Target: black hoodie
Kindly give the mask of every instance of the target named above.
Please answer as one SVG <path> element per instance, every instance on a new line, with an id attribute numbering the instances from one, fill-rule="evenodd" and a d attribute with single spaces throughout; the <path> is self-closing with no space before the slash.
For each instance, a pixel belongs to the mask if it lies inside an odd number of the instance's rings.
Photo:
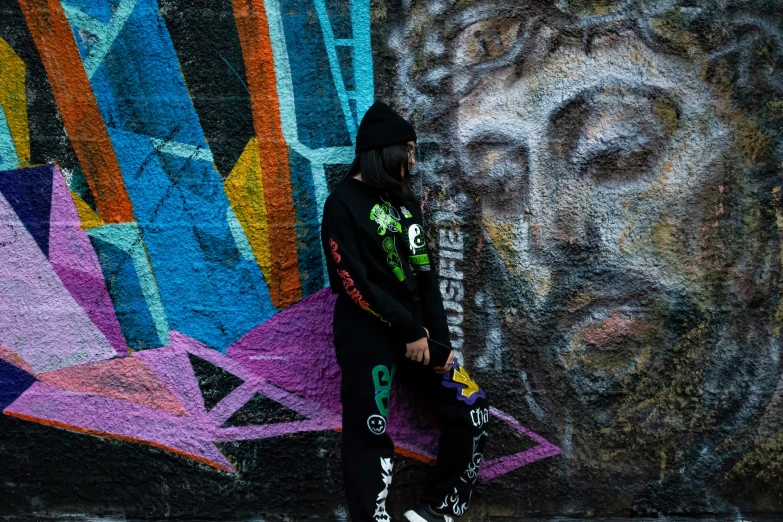
<path id="1" fill-rule="evenodd" d="M 404 201 L 393 193 L 373 186 L 349 176 L 338 184 L 325 201 L 322 222 L 321 235 L 332 292 L 346 294 L 355 303 L 378 321 L 390 327 L 390 332 L 397 335 L 408 344 L 426 336 L 423 326 L 429 330 L 431 339 L 450 347 L 446 316 L 438 286 L 437 274 L 431 263 L 420 209 L 416 201 Z M 432 362 L 440 366 L 448 355 L 448 350 L 431 345 L 430 349 Z M 410 309 L 412 304 L 422 306 L 422 325 Z"/>

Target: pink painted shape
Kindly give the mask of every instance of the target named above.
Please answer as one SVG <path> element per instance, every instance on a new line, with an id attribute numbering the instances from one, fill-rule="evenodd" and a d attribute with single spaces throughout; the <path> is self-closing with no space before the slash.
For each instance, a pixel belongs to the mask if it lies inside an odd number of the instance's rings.
<path id="1" fill-rule="evenodd" d="M 67 290 L 32 237 L 17 216 L 5 197 L 0 195 L 0 262 L 0 340 L 8 349 L 21 357 L 34 373 L 38 373 L 112 358 L 118 355 L 116 351 Z"/>
<path id="2" fill-rule="evenodd" d="M 191 416 L 204 416 L 206 413 L 202 395 L 186 351 L 179 340 L 174 338 L 170 334 L 169 338 L 170 342 L 169 346 L 161 348 L 134 352 L 133 357 L 141 360 L 149 369 L 155 373 L 158 377 L 180 401 Z"/>
<path id="3" fill-rule="evenodd" d="M 334 416 L 334 412 L 324 408 L 318 403 L 287 390 L 270 382 L 262 376 L 256 374 L 237 361 L 207 347 L 196 340 L 176 331 L 170 331 L 169 336 L 170 344 L 178 349 L 196 356 L 228 372 L 245 381 L 243 385 L 226 397 L 210 411 L 209 415 L 216 418 L 220 418 L 227 412 L 232 413 L 241 407 L 244 403 L 239 404 L 240 398 L 252 390 L 280 403 L 285 406 L 308 418 L 329 420 Z M 217 423 L 222 424 L 225 419 Z"/>
<path id="4" fill-rule="evenodd" d="M 560 449 L 556 446 L 547 441 L 542 437 L 519 424 L 514 418 L 493 407 L 490 407 L 490 414 L 502 420 L 515 429 L 523 433 L 539 444 L 525 451 L 484 462 L 479 472 L 479 476 L 481 480 L 486 481 L 509 472 L 520 467 L 525 466 L 542 459 L 560 454 Z"/>
<path id="5" fill-rule="evenodd" d="M 49 261 L 66 288 L 92 321 L 107 338 L 118 354 L 127 356 L 128 348 L 124 338 L 109 295 L 97 256 L 85 231 L 81 229 L 81 222 L 74 203 L 59 168 L 54 164 L 49 234 Z"/>
<path id="6" fill-rule="evenodd" d="M 235 471 L 230 463 L 213 444 L 215 429 L 198 417 L 180 416 L 117 399 L 88 394 L 69 392 L 40 383 L 36 383 L 4 410 L 5 414 L 31 421 L 84 433 L 147 444 L 178 453 L 226 471 Z"/>
<path id="7" fill-rule="evenodd" d="M 28 364 L 16 354 L 0 343 L 0 359 L 28 373 L 32 373 L 32 370 Z"/>
<path id="8" fill-rule="evenodd" d="M 262 378 L 279 387 L 296 394 L 318 405 L 320 409 L 339 415 L 341 411 L 339 395 L 340 369 L 337 364 L 332 341 L 332 318 L 335 296 L 325 289 L 310 296 L 274 316 L 241 338 L 228 348 L 227 355 L 241 365 L 245 371 Z"/>
<path id="9" fill-rule="evenodd" d="M 217 441 L 223 441 L 250 440 L 267 438 L 302 432 L 332 430 L 336 429 L 340 427 L 340 418 L 334 418 L 328 421 L 322 419 L 269 424 L 263 425 L 226 428 L 220 429 L 217 434 Z"/>
<path id="10" fill-rule="evenodd" d="M 186 415 L 187 411 L 183 405 L 142 361 L 136 358 L 124 358 L 77 366 L 39 374 L 38 379 L 45 384 L 60 389 L 92 394 L 119 399 L 151 408 L 168 412 L 178 415 Z"/>
<path id="11" fill-rule="evenodd" d="M 320 406 L 326 424 L 329 418 L 339 419 L 341 414 L 339 395 L 340 373 L 334 352 L 332 332 L 332 317 L 335 297 L 329 289 L 324 289 L 281 312 L 247 334 L 227 349 L 227 354 L 245 367 L 245 372 L 234 370 L 234 374 L 248 381 L 247 370 L 273 384 Z M 387 430 L 397 446 L 428 459 L 435 459 L 437 452 L 439 430 L 435 419 L 420 409 L 409 391 L 395 383 Z M 491 408 L 492 414 L 499 417 L 511 426 L 536 441 L 538 445 L 524 452 L 498 458 L 483 463 L 481 476 L 486 480 L 541 459 L 558 454 L 559 449 L 517 423 L 514 419 L 497 409 Z M 266 427 L 252 427 L 258 431 L 267 432 Z M 253 434 L 251 430 L 245 430 L 246 435 Z M 220 357 L 213 350 L 212 357 Z"/>
<path id="12" fill-rule="evenodd" d="M 331 340 L 331 311 L 332 297 L 321 292 L 280 313 L 286 319 L 273 324 L 267 336 L 263 335 L 265 324 L 256 329 L 230 348 L 229 353 L 237 359 L 229 358 L 178 332 L 170 331 L 169 346 L 135 353 L 132 357 L 101 366 L 107 369 L 106 378 L 111 378 L 133 364 L 125 361 L 139 361 L 158 377 L 155 382 L 163 383 L 187 410 L 187 415 L 178 415 L 113 398 L 59 390 L 38 382 L 6 409 L 6 413 L 29 420 L 102 436 L 130 440 L 153 445 L 204 462 L 221 469 L 234 470 L 212 443 L 218 441 L 252 440 L 308 431 L 334 430 L 340 428 L 339 373 Z M 388 428 L 398 448 L 428 459 L 435 459 L 439 433 L 434 419 L 417 409 L 410 391 L 395 385 Z M 538 460 L 559 454 L 559 449 L 496 408 L 490 408 L 490 413 L 536 441 L 538 445 L 526 451 L 484 462 L 479 474 L 482 480 L 488 480 Z M 308 420 L 263 425 L 222 428 L 224 421 L 256 394 L 260 393 L 300 413 Z M 187 353 L 194 354 L 246 381 L 207 412 Z M 316 367 L 305 365 L 305 359 L 319 363 Z M 301 361 L 289 368 L 286 362 Z M 324 365 L 329 369 L 320 372 L 320 365 Z M 301 318 L 295 311 L 303 312 Z"/>

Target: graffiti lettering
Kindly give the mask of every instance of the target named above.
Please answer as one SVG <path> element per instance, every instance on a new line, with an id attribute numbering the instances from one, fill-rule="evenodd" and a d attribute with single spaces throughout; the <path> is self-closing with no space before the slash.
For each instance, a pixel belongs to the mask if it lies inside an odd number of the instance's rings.
<path id="1" fill-rule="evenodd" d="M 462 348 L 464 340 L 464 333 L 462 328 L 463 314 L 462 300 L 464 295 L 463 272 L 457 269 L 457 261 L 462 260 L 463 238 L 459 230 L 450 230 L 446 228 L 440 228 L 439 232 L 440 272 L 440 289 L 443 300 L 444 307 L 447 313 L 447 318 L 452 346 L 458 350 Z"/>
<path id="2" fill-rule="evenodd" d="M 488 422 L 489 416 L 489 412 L 487 408 L 477 408 L 470 411 L 471 420 L 474 426 L 479 428 L 483 426 Z"/>
<path id="3" fill-rule="evenodd" d="M 337 263 L 341 262 L 341 258 L 342 259 L 340 255 L 337 251 L 338 247 L 338 245 L 334 240 L 330 238 L 329 240 L 332 254 L 334 261 Z"/>

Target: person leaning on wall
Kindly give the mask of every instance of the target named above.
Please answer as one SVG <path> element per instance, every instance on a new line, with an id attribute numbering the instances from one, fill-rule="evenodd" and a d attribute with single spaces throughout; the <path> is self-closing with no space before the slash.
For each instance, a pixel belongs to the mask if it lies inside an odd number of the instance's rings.
<path id="1" fill-rule="evenodd" d="M 403 515 L 411 522 L 449 521 L 462 515 L 468 507 L 487 437 L 486 426 L 473 420 L 485 417 L 489 405 L 485 394 L 454 357 L 435 267 L 431 263 L 420 206 L 411 192 L 410 170 L 415 164 L 416 131 L 408 122 L 383 102 L 375 102 L 362 118 L 356 138 L 356 157 L 343 179 L 339 181 L 324 203 L 321 237 L 332 291 L 338 294 L 333 318 L 335 352 L 341 369 L 342 434 L 341 439 L 344 480 L 348 509 L 353 522 L 383 522 L 392 520 L 385 507 L 392 476 L 394 445 L 386 429 L 391 397 L 392 380 L 397 376 L 417 400 L 437 412 L 441 431 L 437 461 L 433 475 L 424 487 L 418 505 Z"/>

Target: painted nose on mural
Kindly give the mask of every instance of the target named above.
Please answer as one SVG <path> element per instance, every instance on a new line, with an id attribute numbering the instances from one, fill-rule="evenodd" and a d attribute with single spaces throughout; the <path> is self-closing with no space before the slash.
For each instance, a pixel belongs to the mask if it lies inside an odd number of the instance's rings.
<path id="1" fill-rule="evenodd" d="M 495 216 L 515 216 L 520 217 L 529 210 L 529 157 L 527 147 L 514 136 L 494 133 L 479 133 L 468 142 L 466 148 L 471 172 L 468 183 L 481 195 L 483 207 Z"/>
<path id="2" fill-rule="evenodd" d="M 600 249 L 600 229 L 592 214 L 588 201 L 583 205 L 573 204 L 555 208 L 549 214 L 552 220 L 547 248 L 550 252 L 558 257 L 557 262 L 580 263 L 593 259 Z"/>

